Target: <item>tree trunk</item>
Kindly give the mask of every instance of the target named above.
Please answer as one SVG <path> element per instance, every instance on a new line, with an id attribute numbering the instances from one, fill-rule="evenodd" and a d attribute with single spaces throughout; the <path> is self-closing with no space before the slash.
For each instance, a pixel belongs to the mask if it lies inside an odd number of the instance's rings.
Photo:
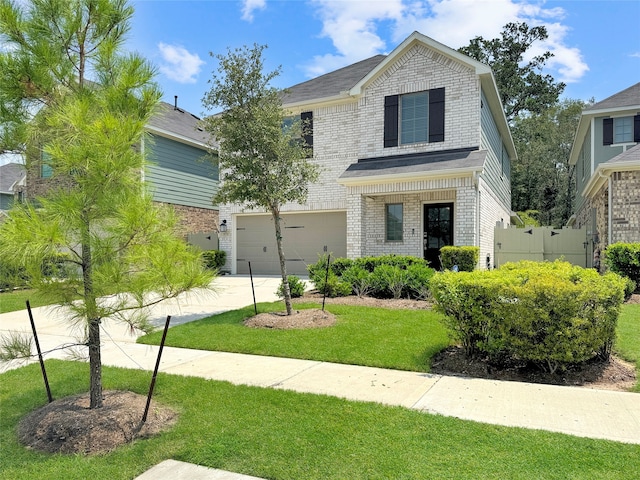
<path id="1" fill-rule="evenodd" d="M 98 315 L 95 294 L 93 289 L 92 264 L 92 258 L 90 234 L 90 221 L 87 213 L 83 212 L 82 218 L 83 222 L 83 230 L 81 234 L 82 250 L 82 264 L 84 291 L 84 299 L 88 325 L 88 341 L 90 372 L 90 409 L 99 408 L 103 407 L 101 350 L 100 339 L 100 326 L 101 320 Z"/>
<path id="2" fill-rule="evenodd" d="M 278 206 L 272 206 L 271 210 L 274 221 L 276 236 L 276 240 L 282 278 L 284 299 L 287 313 L 287 315 L 292 315 L 293 311 L 292 309 L 290 289 L 287 276 L 285 258 L 282 243 L 282 238 L 280 222 L 280 212 Z"/>

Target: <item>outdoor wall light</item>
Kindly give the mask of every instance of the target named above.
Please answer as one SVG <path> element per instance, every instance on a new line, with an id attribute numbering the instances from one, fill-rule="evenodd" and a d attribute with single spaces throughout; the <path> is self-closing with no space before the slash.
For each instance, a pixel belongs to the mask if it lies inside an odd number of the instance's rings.
<path id="1" fill-rule="evenodd" d="M 222 222 L 219 226 L 219 231 L 220 233 L 224 233 L 227 232 L 227 220 L 225 219 L 226 220 L 222 220 Z"/>

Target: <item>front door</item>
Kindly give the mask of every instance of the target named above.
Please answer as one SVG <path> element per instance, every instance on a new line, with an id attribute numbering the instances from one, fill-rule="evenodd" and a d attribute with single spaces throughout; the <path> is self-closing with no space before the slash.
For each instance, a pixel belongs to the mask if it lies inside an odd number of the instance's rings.
<path id="1" fill-rule="evenodd" d="M 423 237 L 424 257 L 432 268 L 439 270 L 442 268 L 439 253 L 441 247 L 446 246 L 453 245 L 453 203 L 447 203 L 445 204 L 425 204 L 424 209 L 423 222 L 424 228 Z"/>

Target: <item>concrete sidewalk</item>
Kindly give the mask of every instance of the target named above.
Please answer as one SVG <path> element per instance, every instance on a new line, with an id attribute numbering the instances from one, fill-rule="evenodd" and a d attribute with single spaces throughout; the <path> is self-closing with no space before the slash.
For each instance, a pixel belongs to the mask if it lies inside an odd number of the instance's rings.
<path id="1" fill-rule="evenodd" d="M 368 401 L 400 406 L 430 413 L 494 424 L 552 431 L 585 437 L 640 444 L 640 394 L 593 389 L 456 377 L 302 360 L 165 347 L 160 369 L 165 373 L 194 376 L 240 384 L 335 396 L 356 401 Z M 163 325 L 166 314 L 172 314 L 172 325 L 251 304 L 252 296 L 248 277 L 228 276 L 217 279 L 218 292 L 216 296 L 195 296 L 181 300 L 180 305 L 160 305 L 154 311 L 154 323 Z M 104 321 L 102 358 L 105 365 L 153 370 L 159 347 L 136 344 L 123 326 Z M 71 341 L 59 316 L 42 308 L 33 310 L 42 348 L 46 350 Z M 189 471 L 188 464 L 162 462 L 153 476 L 144 475 L 139 478 L 203 478 L 238 479 L 251 477 L 228 477 L 226 472 L 207 470 Z M 26 311 L 0 315 L 0 333 L 10 331 L 31 331 Z M 257 302 L 274 300 L 279 278 L 261 277 L 256 279 Z M 0 371 L 17 365 L 0 364 Z M 64 358 L 59 350 L 50 356 Z M 186 468 L 188 473 L 181 476 L 177 474 Z"/>

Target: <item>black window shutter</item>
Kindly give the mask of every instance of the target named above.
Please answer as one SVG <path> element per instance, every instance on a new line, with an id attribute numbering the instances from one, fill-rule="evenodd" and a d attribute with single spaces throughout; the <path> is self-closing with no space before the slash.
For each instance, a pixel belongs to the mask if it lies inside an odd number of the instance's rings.
<path id="1" fill-rule="evenodd" d="M 384 148 L 398 146 L 398 121 L 399 95 L 385 96 L 384 125 Z"/>
<path id="2" fill-rule="evenodd" d="M 310 156 L 312 156 L 313 148 L 313 112 L 309 111 L 310 112 L 302 112 L 301 115 L 302 129 L 304 141 L 306 145 L 309 149 Z"/>
<path id="3" fill-rule="evenodd" d="M 429 90 L 429 142 L 444 142 L 445 116 L 445 89 L 443 88 Z"/>
<path id="4" fill-rule="evenodd" d="M 613 118 L 604 118 L 603 121 L 603 145 L 613 145 Z"/>
<path id="5" fill-rule="evenodd" d="M 640 114 L 634 116 L 634 128 L 633 141 L 637 143 L 640 143 Z"/>

